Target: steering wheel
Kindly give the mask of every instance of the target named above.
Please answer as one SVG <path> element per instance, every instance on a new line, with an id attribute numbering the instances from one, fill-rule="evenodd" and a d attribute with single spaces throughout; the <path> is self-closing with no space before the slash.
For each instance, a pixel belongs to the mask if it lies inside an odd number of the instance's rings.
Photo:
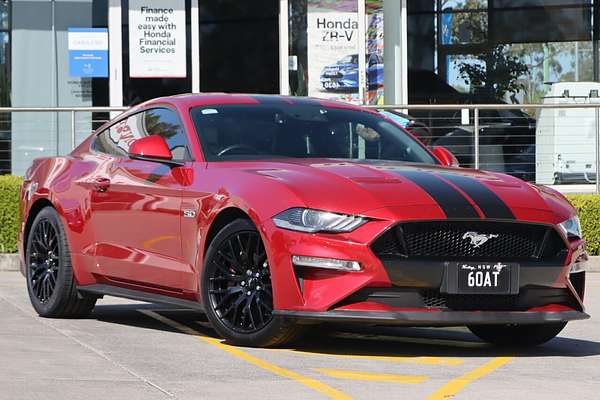
<path id="1" fill-rule="evenodd" d="M 249 150 L 254 154 L 259 154 L 258 150 L 248 145 L 242 144 L 235 144 L 225 148 L 218 153 L 217 156 L 222 156 L 232 151 L 240 149 Z"/>

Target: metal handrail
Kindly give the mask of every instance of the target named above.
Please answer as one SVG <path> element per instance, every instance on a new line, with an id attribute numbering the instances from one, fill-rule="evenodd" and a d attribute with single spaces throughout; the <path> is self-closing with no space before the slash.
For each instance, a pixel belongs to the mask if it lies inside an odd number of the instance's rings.
<path id="1" fill-rule="evenodd" d="M 384 110 L 408 109 L 414 110 L 461 110 L 463 109 L 474 110 L 478 109 L 483 110 L 491 109 L 496 110 L 511 110 L 529 108 L 545 109 L 576 108 L 600 108 L 600 98 L 598 103 L 576 104 L 563 104 L 559 103 L 555 104 L 409 104 L 387 105 L 365 105 L 364 107 L 373 109 Z"/>
<path id="2" fill-rule="evenodd" d="M 91 107 L 0 107 L 0 113 L 5 112 L 110 112 L 125 111 L 129 109 L 129 107 L 99 107 L 93 106 Z"/>
<path id="3" fill-rule="evenodd" d="M 71 122 L 70 126 L 71 134 L 71 147 L 73 150 L 76 146 L 76 112 L 122 112 L 128 110 L 130 107 L 97 107 L 91 106 L 93 107 L 0 107 L 0 113 L 27 112 L 69 112 L 71 115 Z"/>
<path id="4" fill-rule="evenodd" d="M 600 171 L 600 98 L 597 103 L 575 104 L 566 104 L 562 103 L 550 104 L 408 104 L 364 105 L 367 108 L 379 110 L 433 110 L 468 110 L 473 112 L 474 150 L 474 168 L 480 168 L 480 152 L 479 145 L 480 133 L 479 131 L 482 127 L 479 120 L 480 110 L 506 110 L 529 109 L 595 109 L 596 117 L 595 131 L 596 141 L 596 156 L 597 176 Z M 76 143 L 76 112 L 108 112 L 112 113 L 128 111 L 130 107 L 98 107 L 94 106 L 88 107 L 82 106 L 80 107 L 0 107 L 0 113 L 27 112 L 39 113 L 44 112 L 54 112 L 58 113 L 69 112 L 71 115 L 71 147 L 75 149 Z M 600 179 L 596 179 L 596 193 L 600 193 Z"/>

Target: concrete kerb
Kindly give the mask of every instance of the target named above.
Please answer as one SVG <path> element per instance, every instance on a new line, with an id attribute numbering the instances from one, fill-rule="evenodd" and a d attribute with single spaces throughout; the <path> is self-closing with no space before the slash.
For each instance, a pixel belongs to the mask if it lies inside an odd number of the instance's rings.
<path id="1" fill-rule="evenodd" d="M 20 268 L 20 262 L 18 254 L 4 254 L 0 253 L 0 271 L 18 271 Z"/>

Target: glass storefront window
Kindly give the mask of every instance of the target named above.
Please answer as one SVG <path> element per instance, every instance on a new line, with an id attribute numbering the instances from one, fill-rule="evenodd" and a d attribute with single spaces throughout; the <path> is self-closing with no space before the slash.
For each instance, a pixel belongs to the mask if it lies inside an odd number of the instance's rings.
<path id="1" fill-rule="evenodd" d="M 190 26 L 191 20 L 191 7 L 190 0 L 185 0 L 185 9 L 186 63 L 185 78 L 170 78 L 165 77 L 149 78 L 145 78 L 131 77 L 130 64 L 129 21 L 129 0 L 123 0 L 121 3 L 122 17 L 123 80 L 123 101 L 124 105 L 129 106 L 135 105 L 147 100 L 158 97 L 191 92 L 191 71 L 192 65 L 189 61 L 191 58 L 191 30 Z"/>
<path id="2" fill-rule="evenodd" d="M 10 106 L 10 70 L 10 17 L 9 13 L 10 9 L 10 3 L 6 0 L 0 0 L 0 107 L 5 107 Z M 0 174 L 6 174 L 11 172 L 11 162 L 10 158 L 11 148 L 11 121 L 10 114 L 0 114 Z"/>
<path id="3" fill-rule="evenodd" d="M 256 0 L 249 2 L 234 0 L 222 0 L 218 1 L 199 1 L 200 89 L 205 92 L 215 91 L 270 94 L 279 92 L 279 57 L 278 50 L 279 46 L 278 25 L 279 2 L 275 0 Z"/>
<path id="4" fill-rule="evenodd" d="M 0 0 L 0 29 L 3 30 L 9 29 L 9 5 L 8 0 Z"/>
<path id="5" fill-rule="evenodd" d="M 557 96 L 554 84 L 559 83 L 580 97 L 592 96 L 590 89 L 594 83 L 582 85 L 576 82 L 593 82 L 599 67 L 594 55 L 593 30 L 593 3 L 589 0 L 554 0 L 550 2 L 535 0 L 493 0 L 433 0 L 428 2 L 408 2 L 408 16 L 409 104 L 444 104 L 517 104 L 544 103 L 550 95 Z M 537 157 L 547 151 L 537 139 L 543 122 L 536 110 L 517 109 L 513 110 L 479 110 L 479 167 L 512 174 L 526 180 L 535 180 L 540 167 Z M 473 165 L 473 121 L 465 124 L 458 113 L 440 110 L 408 110 L 412 115 L 427 124 L 433 135 L 432 144 L 445 146 L 455 152 L 462 165 Z M 569 92 L 560 90 L 559 96 Z"/>
<path id="6" fill-rule="evenodd" d="M 442 11 L 453 10 L 478 10 L 487 9 L 488 5 L 488 0 L 443 0 L 441 3 L 441 7 Z"/>
<path id="7" fill-rule="evenodd" d="M 331 0 L 290 0 L 289 5 L 289 66 L 290 94 L 302 96 L 303 95 L 359 103 L 359 85 L 360 80 L 359 63 L 358 10 L 358 2 L 354 0 L 335 1 Z"/>
<path id="8" fill-rule="evenodd" d="M 364 0 L 366 15 L 364 30 L 366 41 L 363 45 L 359 36 L 359 0 L 289 0 L 289 74 L 290 94 L 298 96 L 308 96 L 360 103 L 366 102 L 373 104 L 383 101 L 383 0 Z M 359 53 L 364 52 L 364 60 L 360 60 Z M 364 61 L 364 70 L 361 65 Z"/>
<path id="9" fill-rule="evenodd" d="M 441 14 L 441 23 L 442 27 L 441 34 L 441 40 L 443 45 L 476 43 L 481 43 L 487 40 L 488 22 L 488 17 L 487 12 L 445 12 Z"/>

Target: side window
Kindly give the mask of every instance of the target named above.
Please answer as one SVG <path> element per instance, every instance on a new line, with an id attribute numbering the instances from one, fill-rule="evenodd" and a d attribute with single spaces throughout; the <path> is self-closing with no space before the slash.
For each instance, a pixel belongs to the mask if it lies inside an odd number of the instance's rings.
<path id="1" fill-rule="evenodd" d="M 142 115 L 141 120 L 142 130 L 145 135 L 158 135 L 164 138 L 168 145 L 172 153 L 175 160 L 191 160 L 188 142 L 185 131 L 176 112 L 172 110 L 164 108 L 156 108 L 144 112 L 138 115 Z"/>
<path id="2" fill-rule="evenodd" d="M 176 112 L 165 108 L 156 108 L 135 114 L 113 125 L 96 136 L 92 149 L 99 152 L 119 157 L 126 157 L 132 142 L 144 136 L 159 135 L 163 137 L 167 143 L 172 153 L 175 160 L 191 160 L 187 138 L 185 132 Z"/>
<path id="3" fill-rule="evenodd" d="M 103 153 L 118 157 L 123 157 L 127 156 L 130 144 L 135 140 L 141 137 L 140 132 L 136 127 L 137 115 L 133 115 L 113 125 L 96 136 L 92 148 L 94 150 Z"/>

